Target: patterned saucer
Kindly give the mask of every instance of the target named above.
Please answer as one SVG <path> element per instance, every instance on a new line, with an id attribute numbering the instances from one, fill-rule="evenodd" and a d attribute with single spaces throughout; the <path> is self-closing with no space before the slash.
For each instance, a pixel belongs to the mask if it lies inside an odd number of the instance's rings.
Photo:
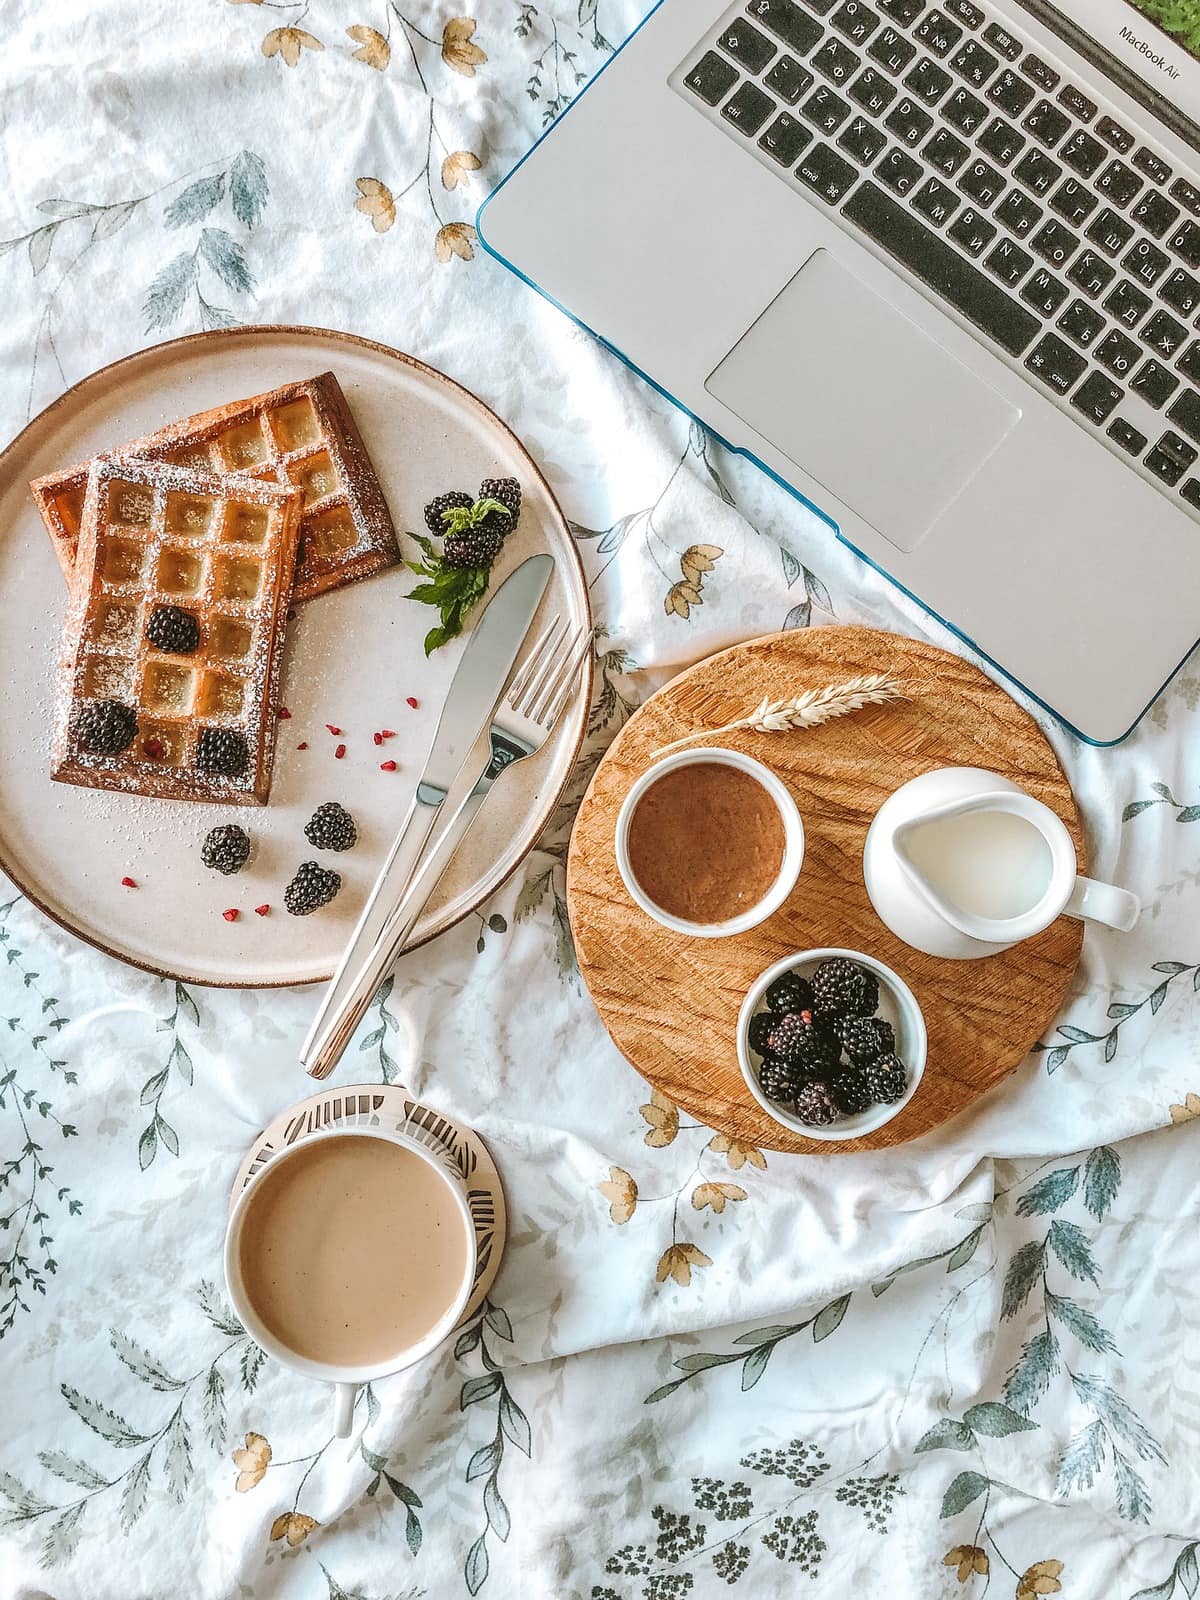
<path id="1" fill-rule="evenodd" d="M 283 1148 L 316 1129 L 352 1119 L 359 1127 L 373 1122 L 401 1131 L 453 1162 L 468 1183 L 468 1206 L 476 1229 L 477 1260 L 475 1281 L 462 1320 L 466 1321 L 479 1309 L 497 1274 L 506 1238 L 506 1207 L 500 1174 L 486 1144 L 476 1132 L 447 1118 L 444 1113 L 415 1100 L 405 1087 L 376 1085 L 331 1087 L 278 1114 L 256 1139 L 240 1165 L 230 1196 L 230 1208 L 247 1184 Z"/>

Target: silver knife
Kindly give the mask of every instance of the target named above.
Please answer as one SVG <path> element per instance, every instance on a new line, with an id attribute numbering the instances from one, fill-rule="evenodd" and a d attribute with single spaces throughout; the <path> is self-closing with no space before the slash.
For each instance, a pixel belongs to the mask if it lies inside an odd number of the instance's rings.
<path id="1" fill-rule="evenodd" d="M 332 1009 L 340 1002 L 346 978 L 356 972 L 409 883 L 447 795 L 465 761 L 489 721 L 555 566 L 549 554 L 527 558 L 495 592 L 474 626 L 442 709 L 434 739 L 409 809 L 321 1003 L 300 1052 L 300 1062 L 308 1069 L 313 1045 Z M 327 1075 L 335 1062 L 326 1062 L 321 1076 Z"/>

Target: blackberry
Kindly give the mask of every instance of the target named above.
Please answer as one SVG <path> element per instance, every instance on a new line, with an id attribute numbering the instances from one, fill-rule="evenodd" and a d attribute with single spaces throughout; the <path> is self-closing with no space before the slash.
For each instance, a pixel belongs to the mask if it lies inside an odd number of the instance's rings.
<path id="1" fill-rule="evenodd" d="M 503 534 L 489 528 L 482 522 L 461 533 L 446 537 L 443 548 L 443 560 L 447 566 L 459 568 L 485 568 L 491 566 L 500 550 Z"/>
<path id="2" fill-rule="evenodd" d="M 892 1104 L 902 1099 L 907 1087 L 907 1075 L 903 1063 L 892 1053 L 888 1053 L 869 1063 L 862 1071 L 873 1100 L 879 1103 Z"/>
<path id="3" fill-rule="evenodd" d="M 213 828 L 205 838 L 201 851 L 202 862 L 206 867 L 227 875 L 237 873 L 246 863 L 250 855 L 251 842 L 248 833 L 239 825 L 226 825 Z"/>
<path id="4" fill-rule="evenodd" d="M 833 1019 L 831 1026 L 833 1033 L 854 1065 L 861 1067 L 877 1057 L 895 1050 L 895 1036 L 891 1024 L 878 1017 L 839 1016 Z"/>
<path id="5" fill-rule="evenodd" d="M 838 1113 L 828 1085 L 818 1080 L 803 1084 L 796 1095 L 794 1102 L 795 1113 L 801 1121 L 811 1126 L 820 1127 L 828 1126 L 836 1121 Z"/>
<path id="6" fill-rule="evenodd" d="M 195 756 L 195 769 L 202 773 L 234 778 L 244 775 L 249 765 L 249 749 L 244 735 L 238 730 L 222 728 L 204 728 L 200 733 Z"/>
<path id="7" fill-rule="evenodd" d="M 304 830 L 305 836 L 314 847 L 325 850 L 342 851 L 349 849 L 357 842 L 357 831 L 352 816 L 338 802 L 327 802 L 318 807 Z"/>
<path id="8" fill-rule="evenodd" d="M 802 1071 L 775 1057 L 769 1055 L 764 1057 L 758 1070 L 759 1082 L 764 1094 L 771 1100 L 789 1102 L 793 1101 L 798 1091 L 805 1084 Z"/>
<path id="9" fill-rule="evenodd" d="M 424 507 L 424 516 L 426 524 L 432 534 L 441 539 L 446 532 L 446 524 L 442 513 L 458 508 L 470 508 L 474 502 L 470 495 L 462 491 L 454 490 L 438 496 Z"/>
<path id="10" fill-rule="evenodd" d="M 828 1032 L 815 1022 L 810 1011 L 789 1013 L 778 1020 L 768 1036 L 768 1046 L 773 1055 L 811 1075 L 834 1068 L 838 1060 L 838 1050 L 836 1042 Z"/>
<path id="11" fill-rule="evenodd" d="M 519 483 L 514 478 L 501 479 L 486 479 L 480 484 L 479 501 L 490 499 L 497 501 L 505 510 L 490 510 L 481 520 L 480 526 L 498 535 L 501 541 L 515 528 L 521 510 L 521 491 Z"/>
<path id="12" fill-rule="evenodd" d="M 164 652 L 182 654 L 192 654 L 200 645 L 200 628 L 197 618 L 190 612 L 173 604 L 155 607 L 146 625 L 146 636 L 150 643 Z"/>
<path id="13" fill-rule="evenodd" d="M 845 1014 L 868 1017 L 877 1009 L 879 997 L 878 981 L 875 975 L 850 959 L 843 957 L 831 957 L 820 963 L 813 974 L 812 985 L 816 1008 L 824 1013 Z"/>
<path id="14" fill-rule="evenodd" d="M 802 1012 L 813 1008 L 813 990 L 809 981 L 796 972 L 786 972 L 768 987 L 765 994 L 766 1004 L 770 1010 L 780 1015 L 790 1012 Z"/>
<path id="15" fill-rule="evenodd" d="M 338 873 L 325 868 L 313 860 L 302 864 L 285 890 L 284 901 L 286 912 L 296 916 L 305 916 L 327 904 L 336 896 L 341 886 L 341 878 Z"/>
<path id="16" fill-rule="evenodd" d="M 874 1101 L 864 1072 L 855 1066 L 838 1071 L 830 1081 L 829 1087 L 833 1099 L 839 1110 L 848 1115 L 854 1115 L 866 1110 Z"/>
<path id="17" fill-rule="evenodd" d="M 776 1026 L 778 1019 L 768 1012 L 757 1012 L 750 1019 L 748 1033 L 748 1041 L 751 1049 L 760 1055 L 766 1055 L 769 1050 L 767 1041 L 770 1031 Z"/>
<path id="18" fill-rule="evenodd" d="M 137 734 L 137 720 L 134 710 L 119 701 L 109 699 L 85 702 L 74 714 L 71 724 L 74 737 L 82 748 L 90 754 L 115 756 L 129 747 Z"/>

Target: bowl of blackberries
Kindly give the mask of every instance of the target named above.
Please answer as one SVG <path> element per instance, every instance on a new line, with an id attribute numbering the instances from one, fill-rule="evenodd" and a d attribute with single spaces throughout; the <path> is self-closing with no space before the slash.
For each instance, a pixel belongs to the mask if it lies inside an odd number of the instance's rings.
<path id="1" fill-rule="evenodd" d="M 761 974 L 745 997 L 738 1020 L 737 1049 L 742 1071 L 753 1097 L 777 1122 L 813 1140 L 834 1142 L 868 1135 L 895 1117 L 913 1097 L 924 1069 L 928 1041 L 921 1010 L 910 988 L 893 970 L 874 958 L 851 950 L 828 948 L 802 952 L 781 960 Z"/>

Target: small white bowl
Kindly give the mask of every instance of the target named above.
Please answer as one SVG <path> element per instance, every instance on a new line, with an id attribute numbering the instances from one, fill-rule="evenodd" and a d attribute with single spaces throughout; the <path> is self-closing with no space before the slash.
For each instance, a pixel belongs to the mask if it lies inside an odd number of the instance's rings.
<path id="1" fill-rule="evenodd" d="M 632 785 L 618 813 L 615 835 L 615 852 L 620 875 L 632 899 L 649 917 L 670 930 L 699 938 L 717 938 L 740 934 L 758 925 L 779 909 L 794 889 L 804 857 L 804 830 L 800 814 L 789 791 L 778 776 L 760 762 L 734 749 L 711 747 L 698 747 L 672 753 L 647 769 Z M 640 886 L 632 870 L 628 852 L 628 838 L 631 820 L 641 798 L 654 783 L 674 769 L 704 763 L 729 765 L 755 778 L 775 801 L 783 824 L 785 837 L 784 853 L 778 876 L 766 895 L 745 911 L 720 923 L 696 923 L 671 915 L 651 899 Z"/>
<path id="2" fill-rule="evenodd" d="M 923 1074 L 927 1053 L 927 1034 L 921 1009 L 910 988 L 893 970 L 874 958 L 850 949 L 824 948 L 802 951 L 778 961 L 760 975 L 746 995 L 739 1014 L 737 1030 L 737 1052 L 742 1074 L 754 1099 L 776 1122 L 814 1141 L 839 1142 L 872 1133 L 896 1117 L 913 1098 Z M 892 1024 L 896 1037 L 896 1052 L 908 1073 L 908 1086 L 902 1099 L 894 1104 L 875 1105 L 854 1116 L 842 1116 L 830 1127 L 812 1127 L 766 1096 L 758 1083 L 756 1067 L 761 1057 L 748 1046 L 750 1018 L 761 1009 L 767 988 L 784 973 L 794 971 L 809 979 L 817 966 L 829 957 L 847 957 L 875 974 L 879 981 L 880 997 L 877 1015 Z"/>

